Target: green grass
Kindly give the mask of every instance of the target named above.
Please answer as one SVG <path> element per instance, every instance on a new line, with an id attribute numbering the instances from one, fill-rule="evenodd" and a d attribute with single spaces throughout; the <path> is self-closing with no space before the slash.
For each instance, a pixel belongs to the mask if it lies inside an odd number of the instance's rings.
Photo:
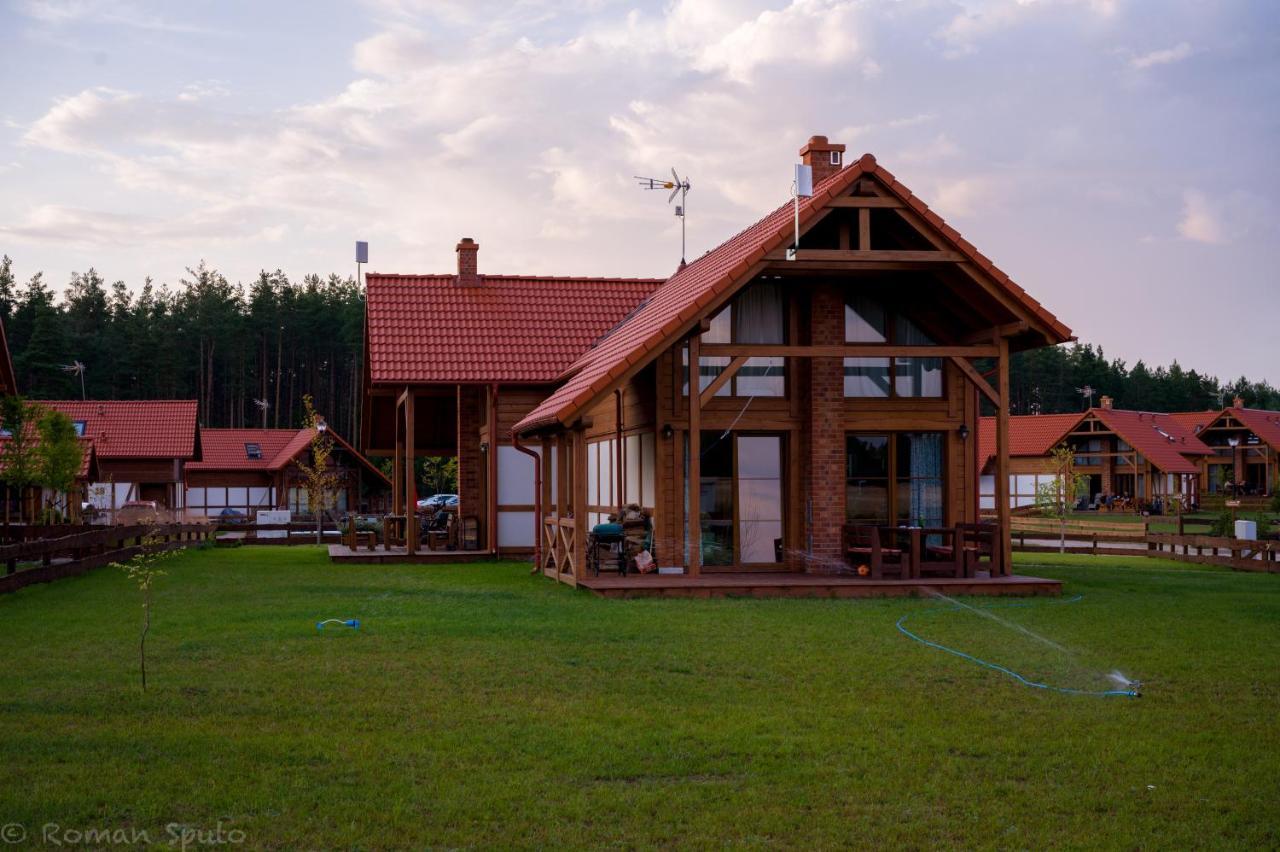
<path id="1" fill-rule="evenodd" d="M 150 660 L 152 688 L 142 695 L 136 678 L 139 595 L 116 569 L 0 597 L 6 663 L 0 670 L 0 824 L 145 830 L 160 843 L 169 824 L 243 831 L 248 848 L 375 848 L 443 846 L 750 846 L 1274 848 L 1280 843 L 1280 642 L 1280 576 L 1242 574 L 1144 559 L 1027 556 L 1020 571 L 1063 578 L 1076 603 L 1044 600 L 988 611 L 1065 647 L 1061 652 L 1004 623 L 927 600 L 602 600 L 535 577 L 511 563 L 448 567 L 333 566 L 316 547 L 203 550 L 178 557 L 158 587 Z M 1008 677 L 906 639 L 894 625 L 907 612 L 912 631 L 1061 685 L 1092 689 L 1111 668 L 1146 682 L 1142 699 L 1077 697 L 1020 686 Z M 362 630 L 315 630 L 325 617 L 359 617 Z"/>

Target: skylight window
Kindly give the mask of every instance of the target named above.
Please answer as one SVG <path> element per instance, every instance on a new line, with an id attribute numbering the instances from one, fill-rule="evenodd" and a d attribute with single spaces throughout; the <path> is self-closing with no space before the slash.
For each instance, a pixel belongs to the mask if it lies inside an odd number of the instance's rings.
<path id="1" fill-rule="evenodd" d="M 72 421 L 76 436 L 81 437 L 85 436 L 86 426 L 86 421 L 81 420 Z"/>
<path id="2" fill-rule="evenodd" d="M 247 458 L 251 460 L 262 460 L 262 453 L 260 444 L 256 443 L 245 443 L 245 449 Z"/>

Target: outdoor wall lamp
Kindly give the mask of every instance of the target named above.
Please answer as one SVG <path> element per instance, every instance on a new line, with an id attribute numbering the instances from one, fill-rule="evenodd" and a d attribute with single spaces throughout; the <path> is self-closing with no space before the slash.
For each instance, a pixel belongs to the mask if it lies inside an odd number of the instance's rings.
<path id="1" fill-rule="evenodd" d="M 674 434 L 674 430 L 671 424 L 667 423 L 662 427 L 661 434 L 664 439 L 671 439 Z"/>
<path id="2" fill-rule="evenodd" d="M 480 446 L 481 453 L 487 453 L 489 449 L 489 442 L 482 442 Z"/>
<path id="3" fill-rule="evenodd" d="M 961 440 L 965 440 L 969 437 L 970 433 L 969 427 L 965 424 L 961 424 L 958 430 L 958 434 Z"/>

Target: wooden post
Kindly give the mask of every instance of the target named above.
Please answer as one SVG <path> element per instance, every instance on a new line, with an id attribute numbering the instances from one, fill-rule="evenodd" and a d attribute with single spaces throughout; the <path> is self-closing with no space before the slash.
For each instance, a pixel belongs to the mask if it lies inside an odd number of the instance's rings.
<path id="1" fill-rule="evenodd" d="M 689 340 L 688 449 L 688 469 L 686 486 L 688 490 L 688 519 L 689 541 L 688 572 L 690 576 L 699 576 L 701 572 L 701 514 L 700 509 L 701 403 L 700 370 L 700 336 L 696 333 Z"/>
<path id="2" fill-rule="evenodd" d="M 397 401 L 395 416 L 395 442 L 393 454 L 392 477 L 393 481 L 391 514 L 396 515 L 403 514 L 402 500 L 403 496 L 403 450 L 404 450 L 402 421 L 399 401 Z"/>
<path id="3" fill-rule="evenodd" d="M 418 527 L 416 519 L 415 446 L 414 442 L 415 430 L 415 419 L 414 396 L 411 388 L 406 387 L 404 407 L 405 433 L 405 470 L 404 474 L 406 527 L 405 532 L 406 551 L 409 555 L 415 553 L 418 547 Z"/>
<path id="4" fill-rule="evenodd" d="M 573 452 L 572 479 L 572 494 L 574 530 L 574 552 L 572 561 L 576 580 L 583 580 L 586 576 L 588 519 L 587 444 L 585 430 L 582 426 L 576 426 L 573 432 L 572 441 Z"/>
<path id="5" fill-rule="evenodd" d="M 1012 573 L 1011 562 L 1012 556 L 1010 499 L 1009 490 L 1009 414 L 1010 386 L 1008 338 L 1000 337 L 996 340 L 998 348 L 998 392 L 1001 400 L 997 407 L 996 434 L 997 449 L 996 458 L 996 505 L 999 530 L 1000 572 L 1006 576 Z"/>

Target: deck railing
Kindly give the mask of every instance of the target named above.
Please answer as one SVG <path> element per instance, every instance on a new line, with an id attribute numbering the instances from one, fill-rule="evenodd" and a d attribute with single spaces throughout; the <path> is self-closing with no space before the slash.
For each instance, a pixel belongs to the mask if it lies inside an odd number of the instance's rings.
<path id="1" fill-rule="evenodd" d="M 578 563 L 582 552 L 578 546 L 576 520 L 571 517 L 558 517 L 553 515 L 544 517 L 542 530 L 543 536 L 543 573 L 560 581 L 576 585 Z"/>

